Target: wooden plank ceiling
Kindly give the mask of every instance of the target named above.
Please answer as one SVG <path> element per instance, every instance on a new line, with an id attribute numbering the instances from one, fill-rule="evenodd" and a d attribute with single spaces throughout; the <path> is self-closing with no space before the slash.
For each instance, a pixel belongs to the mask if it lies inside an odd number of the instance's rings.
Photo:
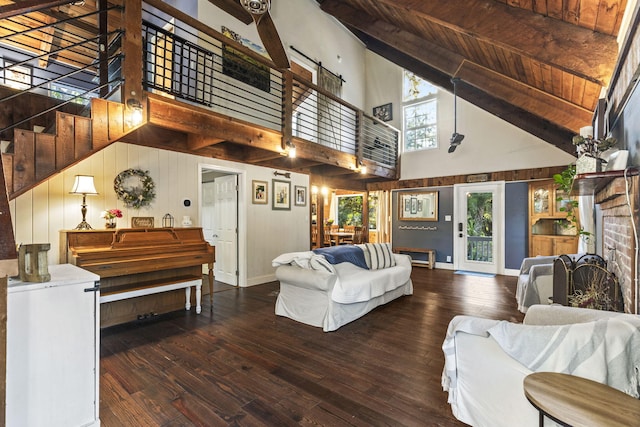
<path id="1" fill-rule="evenodd" d="M 336 18 L 361 39 L 370 50 L 452 92 L 451 78 L 456 77 L 460 79 L 456 89 L 458 96 L 572 154 L 571 137 L 583 126 L 590 124 L 603 87 L 608 86 L 617 58 L 617 37 L 627 2 L 623 0 L 447 0 L 432 1 L 411 0 L 317 0 L 322 10 Z"/>

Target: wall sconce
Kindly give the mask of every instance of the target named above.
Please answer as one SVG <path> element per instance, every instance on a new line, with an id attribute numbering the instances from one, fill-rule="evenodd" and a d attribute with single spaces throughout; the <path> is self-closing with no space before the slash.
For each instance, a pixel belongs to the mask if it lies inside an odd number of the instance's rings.
<path id="1" fill-rule="evenodd" d="M 173 228 L 174 226 L 174 218 L 171 214 L 167 213 L 163 218 L 163 227 L 168 228 Z"/>
<path id="2" fill-rule="evenodd" d="M 141 103 L 137 99 L 131 98 L 127 100 L 127 105 L 130 110 L 131 108 L 131 121 L 133 126 L 136 126 L 142 123 L 143 119 L 143 107 Z"/>
<path id="3" fill-rule="evenodd" d="M 76 175 L 73 187 L 70 194 L 80 194 L 83 196 L 81 208 L 82 220 L 75 229 L 80 230 L 89 230 L 93 228 L 87 223 L 86 218 L 87 209 L 86 200 L 86 195 L 96 195 L 98 194 L 95 188 L 94 181 L 94 177 L 86 175 Z"/>
<path id="4" fill-rule="evenodd" d="M 356 169 L 356 171 L 358 171 L 362 174 L 364 175 L 367 174 L 367 168 L 362 159 L 361 159 L 357 161 L 358 165 Z"/>
<path id="5" fill-rule="evenodd" d="M 288 157 L 293 158 L 297 157 L 296 156 L 296 148 L 293 142 L 291 141 L 287 141 L 285 145 L 286 145 L 287 153 L 288 153 Z"/>

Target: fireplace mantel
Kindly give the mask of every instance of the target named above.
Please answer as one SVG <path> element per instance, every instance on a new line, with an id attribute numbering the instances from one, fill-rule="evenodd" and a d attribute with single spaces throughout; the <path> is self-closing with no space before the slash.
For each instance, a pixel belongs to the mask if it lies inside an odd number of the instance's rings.
<path id="1" fill-rule="evenodd" d="M 626 175 L 624 170 L 618 170 L 580 174 L 576 175 L 573 186 L 572 195 L 597 195 L 615 179 L 639 175 L 640 171 L 637 167 L 631 167 L 626 170 Z M 624 181 L 620 180 L 619 184 L 614 182 L 612 187 L 608 192 L 609 196 L 605 196 L 605 200 L 612 197 L 625 193 L 625 188 Z"/>

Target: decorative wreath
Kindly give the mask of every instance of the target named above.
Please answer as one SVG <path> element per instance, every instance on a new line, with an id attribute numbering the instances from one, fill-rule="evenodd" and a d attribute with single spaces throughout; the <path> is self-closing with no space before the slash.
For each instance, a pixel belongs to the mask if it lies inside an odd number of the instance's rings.
<path id="1" fill-rule="evenodd" d="M 155 186 L 153 181 L 148 172 L 138 169 L 127 169 L 116 176 L 114 180 L 114 189 L 118 199 L 124 202 L 126 206 L 136 209 L 152 204 L 151 203 L 155 197 Z M 138 177 L 142 186 L 132 186 L 126 187 L 125 183 L 129 177 Z"/>

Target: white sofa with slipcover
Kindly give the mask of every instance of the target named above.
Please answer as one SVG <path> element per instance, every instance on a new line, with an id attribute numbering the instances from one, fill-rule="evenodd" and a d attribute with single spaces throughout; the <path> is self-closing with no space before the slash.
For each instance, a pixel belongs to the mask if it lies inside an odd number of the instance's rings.
<path id="1" fill-rule="evenodd" d="M 411 277 L 411 258 L 407 255 L 393 253 L 389 244 L 377 244 L 344 245 L 318 249 L 314 251 L 295 252 L 283 254 L 274 259 L 272 264 L 276 269 L 276 277 L 280 282 L 280 290 L 276 302 L 275 313 L 312 326 L 322 327 L 324 332 L 333 331 L 345 324 L 357 319 L 377 307 L 404 295 L 410 295 L 414 292 Z"/>
<path id="2" fill-rule="evenodd" d="M 456 316 L 450 322 L 444 342 L 445 366 L 442 377 L 443 389 L 449 393 L 448 399 L 454 416 L 462 422 L 479 427 L 533 427 L 538 425 L 538 412 L 527 400 L 523 391 L 523 380 L 529 373 L 542 371 L 568 373 L 607 384 L 632 396 L 638 398 L 640 375 L 640 316 L 628 314 L 554 305 L 534 305 L 529 308 L 522 324 L 467 316 Z M 553 425 L 548 419 L 546 425 Z"/>

